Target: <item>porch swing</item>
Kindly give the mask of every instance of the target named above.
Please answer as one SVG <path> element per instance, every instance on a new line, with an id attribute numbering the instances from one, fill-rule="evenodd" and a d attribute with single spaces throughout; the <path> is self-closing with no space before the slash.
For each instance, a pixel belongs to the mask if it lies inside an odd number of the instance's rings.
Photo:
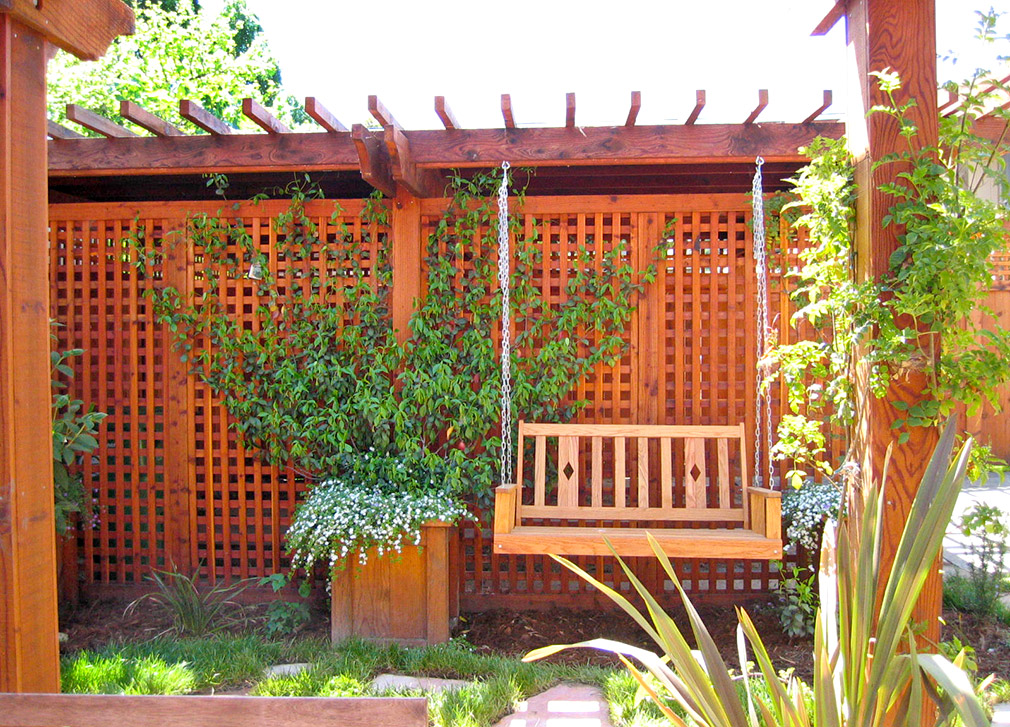
<path id="1" fill-rule="evenodd" d="M 646 533 L 652 533 L 668 557 L 780 559 L 782 555 L 780 493 L 772 488 L 770 397 L 757 373 L 758 411 L 753 470 L 764 486 L 752 486 L 747 473 L 745 424 L 723 426 L 518 423 L 516 477 L 512 473 L 510 337 L 510 260 L 507 187 L 509 163 L 505 161 L 499 195 L 499 282 L 502 293 L 501 370 L 502 389 L 501 404 L 502 439 L 500 485 L 496 488 L 493 527 L 493 551 L 503 554 L 611 555 L 609 544 L 622 556 L 651 556 L 653 552 Z M 753 186 L 753 241 L 758 280 L 758 361 L 763 357 L 768 324 L 767 275 L 761 167 L 764 161 L 757 157 Z M 523 498 L 525 443 L 533 438 L 532 497 Z M 760 477 L 762 428 L 768 465 L 766 476 Z"/>

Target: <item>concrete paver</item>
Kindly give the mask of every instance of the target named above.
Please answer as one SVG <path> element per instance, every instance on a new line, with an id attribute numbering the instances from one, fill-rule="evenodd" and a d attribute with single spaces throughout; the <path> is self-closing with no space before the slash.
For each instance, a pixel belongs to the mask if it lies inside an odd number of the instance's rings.
<path id="1" fill-rule="evenodd" d="M 519 704 L 515 713 L 502 719 L 495 727 L 612 727 L 608 706 L 600 689 L 594 686 L 574 684 L 563 684 L 552 688 Z"/>

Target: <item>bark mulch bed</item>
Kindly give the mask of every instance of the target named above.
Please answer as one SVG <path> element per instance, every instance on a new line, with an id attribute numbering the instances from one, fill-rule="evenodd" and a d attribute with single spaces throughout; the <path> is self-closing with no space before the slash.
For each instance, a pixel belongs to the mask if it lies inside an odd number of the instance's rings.
<path id="1" fill-rule="evenodd" d="M 534 648 L 551 644 L 576 642 L 597 638 L 608 638 L 652 649 L 656 648 L 626 613 L 613 610 L 579 611 L 555 609 L 535 611 L 492 611 L 464 614 L 455 635 L 465 638 L 479 653 L 521 656 Z M 67 615 L 61 628 L 69 635 L 63 647 L 64 652 L 98 648 L 112 642 L 148 640 L 168 629 L 172 622 L 157 609 L 147 605 L 124 615 L 125 602 L 104 600 L 82 606 Z M 945 611 L 944 639 L 956 637 L 975 647 L 980 676 L 995 673 L 998 678 L 1010 679 L 1010 629 L 994 621 L 952 611 Z M 750 603 L 746 608 L 762 636 L 775 664 L 782 669 L 792 668 L 798 676 L 808 681 L 812 675 L 811 638 L 790 639 L 779 629 L 775 601 Z M 736 618 L 732 606 L 700 605 L 699 610 L 728 665 L 737 667 Z M 554 659 L 572 663 L 619 664 L 613 656 L 594 650 L 580 649 L 561 653 Z M 320 609 L 315 612 L 312 622 L 299 633 L 326 638 L 328 634 L 327 614 Z M 689 623 L 682 608 L 671 612 L 685 633 L 689 631 Z"/>

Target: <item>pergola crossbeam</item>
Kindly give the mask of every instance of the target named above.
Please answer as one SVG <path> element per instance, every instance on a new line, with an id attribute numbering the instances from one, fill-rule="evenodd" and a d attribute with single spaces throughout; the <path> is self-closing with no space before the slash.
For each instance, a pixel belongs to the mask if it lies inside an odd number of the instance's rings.
<path id="1" fill-rule="evenodd" d="M 389 127 L 402 128 L 396 120 L 376 95 L 368 95 L 368 106 L 369 112 L 377 122 L 385 128 Z"/>
<path id="2" fill-rule="evenodd" d="M 85 138 L 84 135 L 63 126 L 51 120 L 47 120 L 47 135 L 54 139 L 74 139 Z"/>
<path id="3" fill-rule="evenodd" d="M 126 119 L 158 136 L 186 136 L 185 132 L 167 121 L 150 112 L 146 109 L 132 101 L 122 100 L 120 104 L 120 115 Z"/>
<path id="4" fill-rule="evenodd" d="M 76 104 L 66 104 L 66 115 L 68 119 L 108 138 L 126 138 L 137 137 L 135 133 L 90 110 Z"/>
<path id="5" fill-rule="evenodd" d="M 823 95 L 823 100 L 821 105 L 801 123 L 808 124 L 813 122 L 828 108 L 832 105 L 833 99 L 833 95 L 831 90 L 824 90 Z"/>
<path id="6" fill-rule="evenodd" d="M 501 94 L 501 111 L 503 116 L 504 124 L 506 129 L 516 129 L 516 124 L 514 118 L 510 94 Z"/>
<path id="7" fill-rule="evenodd" d="M 759 92 L 759 99 L 758 104 L 755 108 L 745 120 L 744 125 L 752 125 L 767 106 L 769 101 L 768 89 L 761 89 Z"/>
<path id="8" fill-rule="evenodd" d="M 696 102 L 694 107 L 685 122 L 685 125 L 694 125 L 699 117 L 701 112 L 706 104 L 706 90 L 696 90 Z"/>
<path id="9" fill-rule="evenodd" d="M 624 126 L 631 127 L 635 126 L 641 106 L 641 91 L 631 91 L 631 102 L 628 116 Z"/>
<path id="10" fill-rule="evenodd" d="M 435 111 L 446 130 L 455 130 L 461 128 L 460 124 L 447 104 L 444 96 L 435 96 L 434 103 Z"/>
<path id="11" fill-rule="evenodd" d="M 244 115 L 263 129 L 269 134 L 284 134 L 291 133 L 291 129 L 284 124 L 254 99 L 250 98 L 244 98 L 242 104 L 242 110 Z"/>
<path id="12" fill-rule="evenodd" d="M 314 97 L 310 96 L 305 98 L 304 107 L 306 112 L 312 119 L 329 133 L 347 132 L 348 130 L 327 108 Z"/>
<path id="13" fill-rule="evenodd" d="M 212 135 L 229 135 L 235 132 L 233 128 L 192 100 L 184 99 L 179 101 L 179 110 L 180 116 Z"/>

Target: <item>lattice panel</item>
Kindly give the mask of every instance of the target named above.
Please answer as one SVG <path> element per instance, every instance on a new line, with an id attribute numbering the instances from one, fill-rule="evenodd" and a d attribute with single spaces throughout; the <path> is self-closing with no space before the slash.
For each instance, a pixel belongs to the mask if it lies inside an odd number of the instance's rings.
<path id="1" fill-rule="evenodd" d="M 305 479 L 292 470 L 283 470 L 266 464 L 258 456 L 243 449 L 225 408 L 216 400 L 209 387 L 190 377 L 190 399 L 193 403 L 191 481 L 193 485 L 194 528 L 193 555 L 205 576 L 212 580 L 263 576 L 286 568 L 288 561 L 283 550 L 283 535 L 293 515 L 297 500 L 306 487 Z M 277 279 L 278 291 L 285 294 L 293 283 L 304 284 L 315 277 L 325 290 L 327 281 L 338 283 L 326 299 L 335 302 L 342 281 L 352 274 L 334 251 L 349 243 L 360 246 L 359 262 L 362 276 L 374 280 L 374 268 L 388 231 L 373 224 L 362 224 L 360 202 L 343 202 L 341 208 L 348 211 L 334 219 L 332 203 L 317 202 L 306 207 L 321 239 L 327 242 L 326 251 L 301 261 L 284 252 L 285 245 L 273 220 L 280 209 L 248 207 L 233 213 L 252 240 L 253 248 L 265 256 L 269 270 Z M 201 272 L 201 259 L 195 258 L 191 278 L 195 296 L 214 292 L 226 308 L 247 330 L 258 330 L 256 281 L 247 276 L 249 257 L 232 242 L 226 254 L 242 261 L 237 273 L 220 279 L 212 291 Z"/>
<path id="2" fill-rule="evenodd" d="M 83 516 L 78 536 L 85 582 L 120 583 L 138 582 L 149 567 L 166 568 L 165 473 L 165 370 L 168 353 L 166 336 L 154 319 L 149 302 L 141 293 L 149 282 L 161 280 L 162 270 L 153 266 L 140 273 L 132 264 L 138 258 L 126 240 L 136 224 L 143 228 L 145 249 L 160 247 L 176 223 L 163 219 L 52 219 L 50 234 L 50 257 L 52 288 L 52 315 L 60 324 L 54 345 L 59 349 L 84 348 L 83 356 L 69 361 L 77 373 L 69 389 L 74 396 L 108 414 L 99 427 L 99 449 L 84 461 L 81 473 L 94 498 L 94 516 Z"/>

